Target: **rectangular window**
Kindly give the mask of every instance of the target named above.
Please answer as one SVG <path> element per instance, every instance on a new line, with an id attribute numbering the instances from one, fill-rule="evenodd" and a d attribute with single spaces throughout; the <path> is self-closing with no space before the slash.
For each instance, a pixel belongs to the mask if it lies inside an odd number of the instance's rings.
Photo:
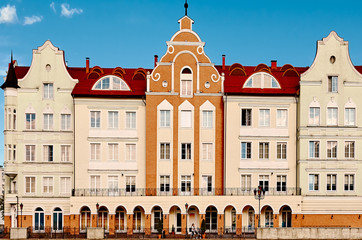
<path id="1" fill-rule="evenodd" d="M 108 146 L 108 160 L 111 161 L 118 161 L 118 151 L 119 145 L 116 143 L 109 143 Z"/>
<path id="2" fill-rule="evenodd" d="M 211 191 L 212 193 L 212 176 L 202 176 L 202 191 L 210 193 Z"/>
<path id="3" fill-rule="evenodd" d="M 182 143 L 181 146 L 181 159 L 184 160 L 191 160 L 191 143 Z"/>
<path id="4" fill-rule="evenodd" d="M 268 109 L 259 109 L 259 126 L 264 127 L 269 127 L 270 125 L 270 110 Z"/>
<path id="5" fill-rule="evenodd" d="M 16 145 L 13 145 L 13 161 L 17 160 L 16 159 Z"/>
<path id="6" fill-rule="evenodd" d="M 337 93 L 338 91 L 338 77 L 336 76 L 329 76 L 328 79 L 328 92 L 330 92 Z"/>
<path id="7" fill-rule="evenodd" d="M 320 108 L 318 107 L 310 107 L 309 110 L 309 124 L 312 125 L 320 125 Z"/>
<path id="8" fill-rule="evenodd" d="M 90 146 L 90 156 L 91 154 L 90 160 L 93 161 L 99 161 L 100 159 L 100 152 L 101 144 L 99 143 L 91 143 Z"/>
<path id="9" fill-rule="evenodd" d="M 279 142 L 277 144 L 277 159 L 281 159 L 283 160 L 287 159 L 287 143 Z"/>
<path id="10" fill-rule="evenodd" d="M 35 177 L 25 177 L 25 192 L 28 193 L 35 193 Z"/>
<path id="11" fill-rule="evenodd" d="M 60 177 L 60 193 L 63 194 L 70 194 L 70 188 L 71 190 L 70 181 L 70 177 Z"/>
<path id="12" fill-rule="evenodd" d="M 335 174 L 327 174 L 327 191 L 336 191 L 336 181 L 337 175 Z"/>
<path id="13" fill-rule="evenodd" d="M 27 145 L 25 146 L 26 148 L 26 161 L 35 161 L 35 145 Z"/>
<path id="14" fill-rule="evenodd" d="M 170 176 L 166 175 L 164 176 L 160 176 L 160 191 L 163 192 L 169 192 L 170 190 Z"/>
<path id="15" fill-rule="evenodd" d="M 338 123 L 338 108 L 332 107 L 328 108 L 327 109 L 327 125 L 337 125 Z"/>
<path id="16" fill-rule="evenodd" d="M 43 148 L 43 160 L 46 162 L 52 162 L 53 160 L 53 145 L 44 145 Z"/>
<path id="17" fill-rule="evenodd" d="M 44 91 L 43 94 L 43 98 L 46 99 L 53 99 L 53 84 L 51 83 L 46 83 L 42 86 L 44 87 L 43 90 Z"/>
<path id="18" fill-rule="evenodd" d="M 69 162 L 70 160 L 70 145 L 62 145 L 61 148 L 61 161 L 64 162 Z"/>
<path id="19" fill-rule="evenodd" d="M 160 113 L 160 127 L 170 127 L 170 110 L 161 110 Z"/>
<path id="20" fill-rule="evenodd" d="M 309 191 L 318 191 L 319 189 L 319 175 L 317 174 L 309 174 Z"/>
<path id="21" fill-rule="evenodd" d="M 319 150 L 320 142 L 318 141 L 309 141 L 309 158 L 319 158 Z"/>
<path id="22" fill-rule="evenodd" d="M 212 128 L 213 126 L 213 111 L 202 111 L 203 115 L 203 127 L 206 128 Z"/>
<path id="23" fill-rule="evenodd" d="M 251 175 L 243 175 L 245 174 L 241 175 L 241 190 L 244 191 L 251 191 Z"/>
<path id="24" fill-rule="evenodd" d="M 327 158 L 337 158 L 337 141 L 327 141 Z"/>
<path id="25" fill-rule="evenodd" d="M 345 158 L 354 158 L 355 156 L 355 142 L 353 141 L 346 141 L 345 144 Z"/>
<path id="26" fill-rule="evenodd" d="M 53 114 L 44 114 L 43 117 L 44 115 L 44 120 L 43 124 L 44 122 L 43 129 L 46 130 L 52 130 L 53 128 Z"/>
<path id="27" fill-rule="evenodd" d="M 241 142 L 241 159 L 251 159 L 251 144 L 253 143 L 249 142 Z"/>
<path id="28" fill-rule="evenodd" d="M 108 114 L 108 128 L 117 129 L 118 127 L 118 111 L 109 111 Z"/>
<path id="29" fill-rule="evenodd" d="M 269 159 L 269 143 L 267 142 L 260 142 L 259 145 L 259 159 Z"/>
<path id="30" fill-rule="evenodd" d="M 284 175 L 277 175 L 277 191 L 280 192 L 280 191 L 285 192 L 286 190 L 286 176 Z"/>
<path id="31" fill-rule="evenodd" d="M 108 190 L 111 195 L 116 194 L 118 191 L 118 176 L 108 176 Z"/>
<path id="32" fill-rule="evenodd" d="M 36 117 L 35 113 L 26 113 L 26 129 L 29 130 L 34 130 L 35 128 L 35 123 Z"/>
<path id="33" fill-rule="evenodd" d="M 70 130 L 71 126 L 71 115 L 69 114 L 61 114 L 61 130 L 65 131 L 66 130 Z"/>
<path id="34" fill-rule="evenodd" d="M 191 176 L 189 175 L 182 175 L 181 178 L 181 192 L 186 193 L 190 193 L 191 191 Z"/>
<path id="35" fill-rule="evenodd" d="M 136 112 L 126 112 L 126 128 L 129 129 L 136 129 Z"/>
<path id="36" fill-rule="evenodd" d="M 355 120 L 356 115 L 355 112 L 355 108 L 345 108 L 345 125 L 350 126 L 355 126 L 356 121 Z"/>
<path id="37" fill-rule="evenodd" d="M 43 177 L 43 193 L 53 193 L 53 177 Z"/>
<path id="38" fill-rule="evenodd" d="M 263 186 L 261 187 L 266 191 L 270 190 L 269 189 L 269 175 L 260 175 L 259 178 L 259 186 Z"/>
<path id="39" fill-rule="evenodd" d="M 126 176 L 126 192 L 135 192 L 136 186 L 136 177 L 134 176 Z"/>
<path id="40" fill-rule="evenodd" d="M 181 82 L 181 96 L 192 96 L 192 92 L 191 94 L 192 88 L 192 80 L 190 80 L 182 79 Z"/>
<path id="41" fill-rule="evenodd" d="M 180 117 L 181 123 L 181 127 L 184 128 L 191 128 L 192 126 L 192 111 L 190 110 L 181 110 L 181 119 Z"/>
<path id="42" fill-rule="evenodd" d="M 170 143 L 160 143 L 160 159 L 163 160 L 170 160 Z"/>
<path id="43" fill-rule="evenodd" d="M 287 109 L 277 109 L 277 117 L 276 126 L 279 127 L 285 127 L 287 126 L 287 122 L 288 114 Z"/>
<path id="44" fill-rule="evenodd" d="M 252 109 L 241 109 L 241 126 L 251 126 L 252 122 Z"/>
<path id="45" fill-rule="evenodd" d="M 90 186 L 91 190 L 95 190 L 100 188 L 100 176 L 96 175 L 98 176 L 95 175 L 94 176 L 90 176 Z"/>
<path id="46" fill-rule="evenodd" d="M 125 160 L 128 161 L 136 161 L 136 144 L 126 144 L 126 156 Z"/>
<path id="47" fill-rule="evenodd" d="M 355 175 L 353 174 L 345 174 L 344 177 L 344 190 L 347 191 L 354 191 L 354 183 Z"/>
<path id="48" fill-rule="evenodd" d="M 100 128 L 100 111 L 92 111 L 90 112 L 91 118 L 91 128 Z"/>
<path id="49" fill-rule="evenodd" d="M 208 161 L 212 161 L 213 159 L 213 144 L 211 143 L 202 143 L 202 150 L 203 152 L 202 159 Z"/>

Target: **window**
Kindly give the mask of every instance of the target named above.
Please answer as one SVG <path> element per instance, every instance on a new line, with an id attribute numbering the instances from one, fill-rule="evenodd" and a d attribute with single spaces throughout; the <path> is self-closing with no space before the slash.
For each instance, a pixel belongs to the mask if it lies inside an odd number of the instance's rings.
<path id="1" fill-rule="evenodd" d="M 69 114 L 61 114 L 61 130 L 70 130 L 71 126 L 71 115 Z"/>
<path id="2" fill-rule="evenodd" d="M 108 160 L 111 161 L 117 161 L 118 159 L 118 144 L 116 143 L 109 143 L 108 146 Z"/>
<path id="3" fill-rule="evenodd" d="M 266 191 L 270 190 L 269 189 L 269 176 L 267 175 L 260 175 L 259 178 L 259 186 L 263 186 L 261 187 Z"/>
<path id="4" fill-rule="evenodd" d="M 90 159 L 92 161 L 96 161 L 100 160 L 100 150 L 101 144 L 99 143 L 91 143 L 90 146 L 90 156 L 91 154 Z"/>
<path id="5" fill-rule="evenodd" d="M 336 181 L 337 175 L 335 174 L 327 174 L 327 191 L 336 191 Z"/>
<path id="6" fill-rule="evenodd" d="M 319 175 L 317 174 L 309 174 L 309 191 L 318 191 L 319 189 Z"/>
<path id="7" fill-rule="evenodd" d="M 135 176 L 126 176 L 126 192 L 135 192 L 136 184 L 135 186 L 136 178 Z"/>
<path id="8" fill-rule="evenodd" d="M 202 150 L 203 152 L 202 159 L 208 161 L 212 161 L 213 159 L 213 144 L 211 143 L 202 143 Z"/>
<path id="9" fill-rule="evenodd" d="M 154 217 L 153 221 L 154 225 L 153 223 L 153 229 L 157 230 L 158 223 L 159 225 L 160 223 L 163 227 L 163 213 L 161 208 L 157 206 L 155 206 L 153 210 L 153 216 L 154 214 L 153 219 Z"/>
<path id="10" fill-rule="evenodd" d="M 118 191 L 118 176 L 108 176 L 108 190 L 110 195 L 116 195 Z"/>
<path id="11" fill-rule="evenodd" d="M 210 232 L 214 232 L 218 230 L 217 226 L 218 218 L 218 213 L 216 208 L 212 206 L 211 206 L 206 209 L 205 220 L 206 226 L 206 230 Z"/>
<path id="12" fill-rule="evenodd" d="M 52 162 L 53 160 L 53 145 L 44 145 L 43 148 L 43 160 L 46 162 Z"/>
<path id="13" fill-rule="evenodd" d="M 62 210 L 58 207 L 54 209 L 53 216 L 53 230 L 61 230 L 62 232 L 63 228 L 63 217 Z"/>
<path id="14" fill-rule="evenodd" d="M 108 114 L 108 128 L 110 128 L 117 129 L 118 127 L 118 112 L 116 111 L 109 111 Z"/>
<path id="15" fill-rule="evenodd" d="M 181 127 L 184 128 L 191 128 L 192 126 L 192 111 L 190 110 L 181 110 Z"/>
<path id="16" fill-rule="evenodd" d="M 277 175 L 277 191 L 280 192 L 280 191 L 285 192 L 286 190 L 286 176 L 284 175 Z"/>
<path id="17" fill-rule="evenodd" d="M 94 88 L 96 90 L 130 90 L 128 86 L 125 82 L 124 80 L 115 76 L 106 76 L 97 82 Z"/>
<path id="18" fill-rule="evenodd" d="M 80 230 L 82 231 L 86 230 L 86 228 L 91 226 L 91 212 L 89 208 L 87 207 L 83 207 L 80 212 Z"/>
<path id="19" fill-rule="evenodd" d="M 208 192 L 208 193 L 212 192 L 212 176 L 202 176 L 202 191 L 204 192 Z"/>
<path id="20" fill-rule="evenodd" d="M 26 129 L 29 130 L 34 130 L 35 128 L 35 123 L 36 117 L 35 113 L 26 113 Z"/>
<path id="21" fill-rule="evenodd" d="M 34 215 L 34 230 L 37 231 L 44 231 L 45 227 L 44 212 L 42 208 L 38 207 L 39 208 L 36 208 Z"/>
<path id="22" fill-rule="evenodd" d="M 318 107 L 310 107 L 309 110 L 309 124 L 312 125 L 320 125 L 320 108 Z"/>
<path id="23" fill-rule="evenodd" d="M 241 159 L 251 159 L 251 144 L 253 143 L 249 142 L 241 142 Z"/>
<path id="24" fill-rule="evenodd" d="M 13 145 L 13 161 L 17 160 L 16 159 L 16 145 Z"/>
<path id="25" fill-rule="evenodd" d="M 241 126 L 251 126 L 252 122 L 252 109 L 241 109 Z"/>
<path id="26" fill-rule="evenodd" d="M 338 91 L 338 77 L 336 76 L 329 76 L 328 79 L 328 92 L 330 92 L 337 93 Z"/>
<path id="27" fill-rule="evenodd" d="M 43 177 L 43 193 L 53 193 L 53 177 Z"/>
<path id="28" fill-rule="evenodd" d="M 160 159 L 163 160 L 170 160 L 170 143 L 160 143 Z"/>
<path id="29" fill-rule="evenodd" d="M 160 113 L 160 127 L 170 127 L 170 110 L 161 110 Z"/>
<path id="30" fill-rule="evenodd" d="M 337 141 L 327 141 L 327 158 L 337 158 Z"/>
<path id="31" fill-rule="evenodd" d="M 356 123 L 355 119 L 356 115 L 355 114 L 355 108 L 345 108 L 345 125 L 350 126 L 355 126 L 355 121 Z"/>
<path id="32" fill-rule="evenodd" d="M 70 145 L 61 145 L 61 162 L 70 162 Z"/>
<path id="33" fill-rule="evenodd" d="M 43 94 L 43 98 L 46 99 L 53 99 L 53 84 L 51 83 L 46 83 L 42 86 L 44 87 L 43 90 L 44 91 Z"/>
<path id="34" fill-rule="evenodd" d="M 186 97 L 192 96 L 192 73 L 190 69 L 188 68 L 184 68 L 182 71 L 180 79 L 181 79 L 180 94 L 181 96 Z"/>
<path id="35" fill-rule="evenodd" d="M 46 114 L 42 115 L 44 116 L 44 122 L 43 129 L 46 130 L 52 130 L 53 128 L 53 114 Z"/>
<path id="36" fill-rule="evenodd" d="M 98 176 L 90 176 L 90 186 L 91 190 L 94 190 L 92 191 L 99 189 L 100 187 L 100 176 L 96 175 Z"/>
<path id="37" fill-rule="evenodd" d="M 116 211 L 115 221 L 115 225 L 116 231 L 124 231 L 125 229 L 127 216 L 126 218 L 126 212 L 123 207 L 118 207 Z"/>
<path id="38" fill-rule="evenodd" d="M 26 150 L 26 161 L 35 161 L 35 145 L 27 145 L 25 146 Z"/>
<path id="39" fill-rule="evenodd" d="M 269 143 L 265 142 L 260 142 L 259 145 L 259 159 L 269 159 Z"/>
<path id="40" fill-rule="evenodd" d="M 191 160 L 191 143 L 182 143 L 181 146 L 181 159 L 184 160 Z"/>
<path id="41" fill-rule="evenodd" d="M 327 109 L 327 115 L 328 113 L 327 120 L 327 125 L 337 125 L 338 123 L 338 108 L 332 107 L 328 108 Z"/>
<path id="42" fill-rule="evenodd" d="M 260 109 L 259 112 L 259 126 L 265 127 L 269 127 L 270 125 L 270 110 L 268 109 Z"/>
<path id="43" fill-rule="evenodd" d="M 35 193 L 35 177 L 25 177 L 25 192 L 28 193 Z"/>
<path id="44" fill-rule="evenodd" d="M 91 128 L 100 128 L 100 111 L 92 111 L 90 112 L 91 116 Z"/>
<path id="45" fill-rule="evenodd" d="M 346 141 L 345 144 L 345 158 L 354 158 L 355 156 L 355 142 L 353 141 Z"/>
<path id="46" fill-rule="evenodd" d="M 286 127 L 287 125 L 287 117 L 288 119 L 287 109 L 277 109 L 277 117 L 276 126 L 279 127 Z"/>
<path id="47" fill-rule="evenodd" d="M 345 174 L 344 177 L 344 190 L 347 191 L 354 191 L 354 174 Z"/>
<path id="48" fill-rule="evenodd" d="M 136 112 L 126 112 L 126 128 L 129 129 L 136 129 Z"/>
<path id="49" fill-rule="evenodd" d="M 70 177 L 60 177 L 60 193 L 63 194 L 70 194 L 70 188 L 71 190 L 70 181 Z"/>
<path id="50" fill-rule="evenodd" d="M 244 191 L 251 191 L 251 175 L 243 175 L 245 174 L 241 175 L 241 190 Z"/>
<path id="51" fill-rule="evenodd" d="M 136 161 L 136 144 L 126 144 L 126 156 L 125 160 L 128 161 Z"/>
<path id="52" fill-rule="evenodd" d="M 319 148 L 320 142 L 318 141 L 309 141 L 309 158 L 319 158 Z"/>
<path id="53" fill-rule="evenodd" d="M 163 192 L 169 192 L 170 190 L 170 176 L 160 176 L 160 191 Z"/>
<path id="54" fill-rule="evenodd" d="M 13 128 L 15 131 L 16 127 L 16 111 L 14 108 L 13 113 Z"/>
<path id="55" fill-rule="evenodd" d="M 186 193 L 186 192 L 189 193 L 191 192 L 191 176 L 189 175 L 182 175 L 181 178 L 181 192 Z"/>
<path id="56" fill-rule="evenodd" d="M 277 145 L 277 159 L 281 159 L 283 160 L 287 159 L 287 143 L 278 142 Z"/>
<path id="57" fill-rule="evenodd" d="M 203 125 L 201 125 L 205 128 L 212 128 L 213 126 L 213 111 L 202 111 L 203 115 Z"/>

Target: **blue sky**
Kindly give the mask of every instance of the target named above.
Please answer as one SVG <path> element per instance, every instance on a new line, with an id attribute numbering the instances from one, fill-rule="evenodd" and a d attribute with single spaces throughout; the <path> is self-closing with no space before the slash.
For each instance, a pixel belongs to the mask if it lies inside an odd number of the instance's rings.
<path id="1" fill-rule="evenodd" d="M 166 52 L 166 43 L 179 28 L 177 20 L 184 15 L 183 0 L 79 0 L 75 1 L 29 0 L 0 0 L 0 76 L 4 77 L 12 50 L 19 65 L 30 66 L 32 50 L 40 46 L 48 39 L 56 46 L 65 51 L 65 56 L 69 66 L 85 66 L 85 57 L 90 57 L 91 66 L 98 65 L 102 67 L 136 67 L 153 68 L 153 54 L 161 56 Z M 270 60 L 277 59 L 280 66 L 289 63 L 295 66 L 311 66 L 316 50 L 316 41 L 326 36 L 333 30 L 350 43 L 350 53 L 352 61 L 355 65 L 362 65 L 362 1 L 326 1 L 322 0 L 286 1 L 196 0 L 188 0 L 189 5 L 188 14 L 195 22 L 193 28 L 206 43 L 205 51 L 215 64 L 221 64 L 221 55 L 226 53 L 226 64 L 238 62 L 244 65 L 270 64 Z M 3 136 L 0 134 L 0 165 L 3 161 Z M 3 131 L 3 116 L 0 116 L 0 131 Z M 3 94 L 1 90 L 0 102 L 3 106 Z"/>

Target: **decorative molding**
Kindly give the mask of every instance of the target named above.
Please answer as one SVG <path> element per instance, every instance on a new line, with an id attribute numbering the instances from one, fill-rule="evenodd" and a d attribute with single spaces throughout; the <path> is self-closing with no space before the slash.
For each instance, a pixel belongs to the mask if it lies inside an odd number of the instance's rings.
<path id="1" fill-rule="evenodd" d="M 300 82 L 300 86 L 320 86 L 322 85 L 322 81 L 300 81 L 299 84 Z"/>
<path id="2" fill-rule="evenodd" d="M 173 46 L 171 45 L 180 46 L 196 46 L 203 47 L 205 46 L 205 42 L 187 42 L 183 41 L 185 42 L 177 41 L 166 41 L 167 46 Z"/>

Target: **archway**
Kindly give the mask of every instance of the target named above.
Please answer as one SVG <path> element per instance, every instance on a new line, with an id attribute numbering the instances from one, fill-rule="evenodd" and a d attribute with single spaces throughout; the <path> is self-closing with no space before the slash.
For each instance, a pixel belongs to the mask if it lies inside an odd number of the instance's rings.
<path id="1" fill-rule="evenodd" d="M 230 205 L 226 207 L 224 211 L 224 231 L 227 232 L 235 232 L 236 230 L 236 209 L 232 206 Z"/>
<path id="2" fill-rule="evenodd" d="M 89 208 L 90 207 L 85 206 L 81 208 L 80 213 L 80 229 L 81 231 L 85 231 L 87 227 L 91 227 L 91 212 Z"/>
<path id="3" fill-rule="evenodd" d="M 242 222 L 243 232 L 254 232 L 255 226 L 255 211 L 253 207 L 249 205 L 243 208 L 242 215 Z"/>
<path id="4" fill-rule="evenodd" d="M 205 219 L 206 227 L 206 231 L 211 232 L 217 232 L 217 228 L 218 226 L 217 221 L 217 217 L 218 213 L 216 207 L 212 206 L 209 206 L 206 210 Z"/>
<path id="5" fill-rule="evenodd" d="M 121 206 L 118 206 L 116 210 L 115 221 L 115 230 L 118 232 L 122 232 L 126 231 L 127 221 L 126 213 L 127 215 L 127 213 L 125 208 Z"/>
<path id="6" fill-rule="evenodd" d="M 281 207 L 280 212 L 281 217 L 280 220 L 280 226 L 283 227 L 291 227 L 292 225 L 292 211 L 290 207 L 286 205 L 285 205 Z"/>

